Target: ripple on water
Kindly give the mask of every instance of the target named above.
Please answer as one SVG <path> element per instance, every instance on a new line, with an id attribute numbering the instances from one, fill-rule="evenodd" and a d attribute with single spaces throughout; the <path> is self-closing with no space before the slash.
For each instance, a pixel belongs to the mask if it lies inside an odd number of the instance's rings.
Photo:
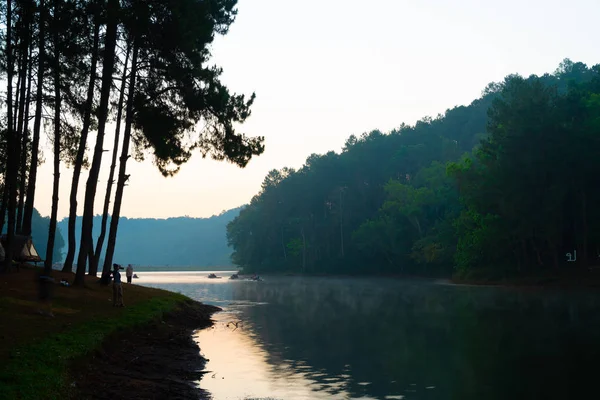
<path id="1" fill-rule="evenodd" d="M 227 303 L 231 306 L 237 307 L 244 306 L 244 307 L 260 305 L 267 305 L 270 303 L 266 302 L 255 302 L 251 301 L 235 300 L 231 300 Z"/>
<path id="2" fill-rule="evenodd" d="M 308 371 L 312 370 L 312 367 L 308 365 L 302 364 L 299 364 L 295 365 L 295 368 L 301 370 L 308 370 Z"/>

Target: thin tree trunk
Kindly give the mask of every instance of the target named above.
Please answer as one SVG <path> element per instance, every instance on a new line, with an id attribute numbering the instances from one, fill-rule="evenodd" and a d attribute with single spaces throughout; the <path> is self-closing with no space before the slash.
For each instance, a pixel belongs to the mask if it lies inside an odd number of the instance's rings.
<path id="1" fill-rule="evenodd" d="M 26 82 L 29 62 L 28 61 L 29 37 L 29 8 L 25 3 L 21 10 L 22 14 L 22 23 L 20 31 L 20 54 L 19 81 L 18 90 L 19 88 L 18 103 L 19 110 L 17 128 L 17 134 L 20 138 L 23 132 L 26 92 Z"/>
<path id="2" fill-rule="evenodd" d="M 7 165 L 5 185 L 8 185 L 8 205 L 7 210 L 8 214 L 7 237 L 5 253 L 5 260 L 4 269 L 8 271 L 12 267 L 13 246 L 15 231 L 15 219 L 16 199 L 14 191 L 16 187 L 15 149 L 15 133 L 13 129 L 13 109 L 12 82 L 13 74 L 12 45 L 11 41 L 12 35 L 12 0 L 7 0 L 6 17 L 6 47 L 7 73 L 7 125 L 8 129 L 7 142 Z"/>
<path id="3" fill-rule="evenodd" d="M 44 273 L 49 274 L 52 270 L 54 246 L 56 230 L 59 195 L 60 168 L 61 118 L 60 67 L 60 54 L 59 33 L 57 27 L 59 26 L 60 4 L 60 0 L 54 0 L 54 17 L 55 27 L 53 36 L 54 38 L 54 89 L 55 93 L 54 110 L 54 169 L 53 190 L 51 212 L 48 238 L 44 268 Z"/>
<path id="4" fill-rule="evenodd" d="M 23 50 L 23 45 L 24 41 L 22 37 L 24 30 L 24 26 L 26 22 L 25 12 L 22 11 L 19 22 L 20 26 L 17 32 L 16 42 L 20 46 L 18 50 L 19 56 L 17 65 L 18 71 L 18 76 L 16 88 L 13 101 L 14 103 L 12 130 L 13 142 L 11 148 L 12 157 L 13 181 L 9 186 L 11 190 L 10 197 L 14 196 L 14 217 L 15 225 L 14 232 L 18 233 L 17 228 L 18 224 L 16 216 L 17 210 L 17 206 L 20 158 L 21 150 L 23 113 L 24 111 L 24 102 L 25 80 L 22 76 L 27 73 L 27 69 L 26 65 L 27 59 L 27 49 Z M 11 207 L 11 198 L 9 198 L 9 207 Z M 17 47 L 13 46 L 13 50 Z"/>
<path id="5" fill-rule="evenodd" d="M 27 170 L 27 155 L 29 136 L 29 131 L 28 126 L 31 95 L 31 86 L 33 65 L 31 61 L 32 49 L 33 45 L 29 47 L 29 62 L 27 82 L 27 92 L 25 98 L 24 124 L 22 132 L 22 140 L 20 173 L 19 194 L 17 215 L 16 230 L 18 233 L 22 233 L 23 221 L 24 202 L 26 186 Z"/>
<path id="6" fill-rule="evenodd" d="M 36 110 L 34 120 L 34 128 L 31 153 L 32 155 L 30 166 L 30 170 L 26 196 L 23 220 L 23 227 L 22 231 L 24 235 L 31 235 L 32 219 L 34 205 L 35 189 L 37 175 L 39 142 L 41 126 L 41 116 L 43 104 L 42 100 L 43 94 L 43 85 L 45 57 L 45 19 L 44 0 L 39 0 L 40 15 L 39 24 L 39 44 L 38 65 L 36 99 Z"/>
<path id="7" fill-rule="evenodd" d="M 123 194 L 125 183 L 128 178 L 126 174 L 126 164 L 129 157 L 128 153 L 130 141 L 133 118 L 133 101 L 136 82 L 138 49 L 138 45 L 134 43 L 131 71 L 127 98 L 126 113 L 126 121 L 119 165 L 119 173 L 112 216 L 111 217 L 110 230 L 107 244 L 107 248 L 104 261 L 103 272 L 103 279 L 106 280 L 112 264 L 115 246 Z"/>
<path id="8" fill-rule="evenodd" d="M 124 64 L 120 91 L 118 103 L 118 107 L 112 158 L 105 196 L 101 224 L 101 231 L 97 242 L 92 264 L 90 267 L 89 275 L 96 276 L 100 257 L 106 233 L 106 228 L 111 195 L 117 158 L 120 135 L 120 130 L 122 115 L 122 111 L 124 99 L 124 94 L 126 87 L 127 71 L 127 67 L 129 59 L 130 46 L 128 46 Z M 129 104 L 129 97 L 128 99 L 128 106 Z M 134 80 L 132 76 L 131 80 Z"/>
<path id="9" fill-rule="evenodd" d="M 4 228 L 4 226 L 6 219 L 6 215 L 8 196 L 8 187 L 6 183 L 6 175 L 5 173 L 4 186 L 3 184 L 2 197 L 2 202 L 0 205 L 0 232 L 2 232 Z"/>
<path id="10" fill-rule="evenodd" d="M 107 21 L 102 79 L 101 94 L 98 116 L 99 122 L 96 142 L 94 153 L 86 187 L 82 225 L 81 242 L 77 262 L 77 269 L 74 284 L 83 286 L 88 254 L 93 244 L 92 232 L 93 224 L 94 203 L 102 157 L 104 136 L 108 114 L 108 107 L 114 67 L 114 59 L 117 35 L 117 27 L 119 15 L 119 0 L 108 0 L 107 11 Z"/>
<path id="11" fill-rule="evenodd" d="M 95 14 L 94 39 L 92 53 L 90 72 L 90 78 L 87 90 L 87 97 L 84 112 L 83 124 L 73 172 L 70 196 L 70 203 L 68 225 L 68 250 L 62 272 L 71 272 L 75 255 L 76 243 L 77 196 L 80 177 L 91 120 L 93 104 L 95 83 L 97 74 L 96 72 L 97 66 L 99 42 L 100 26 L 100 22 L 98 16 L 98 9 Z"/>
<path id="12" fill-rule="evenodd" d="M 12 128 L 14 132 L 18 132 L 17 129 L 17 122 L 19 118 L 19 98 L 21 83 L 21 76 L 20 72 L 22 68 L 22 56 L 19 50 L 19 57 L 17 61 L 17 70 L 18 68 L 17 81 L 15 87 L 13 102 L 14 102 L 13 119 L 13 123 Z"/>

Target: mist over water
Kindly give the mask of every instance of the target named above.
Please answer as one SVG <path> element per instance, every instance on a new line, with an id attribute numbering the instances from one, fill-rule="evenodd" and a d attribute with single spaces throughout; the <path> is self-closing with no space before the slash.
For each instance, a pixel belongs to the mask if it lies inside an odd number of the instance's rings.
<path id="1" fill-rule="evenodd" d="M 600 391 L 595 385 L 596 365 L 600 351 L 600 319 L 597 312 L 600 297 L 593 292 L 507 289 L 501 288 L 445 285 L 428 282 L 417 282 L 382 279 L 267 277 L 264 282 L 230 281 L 228 272 L 214 272 L 223 279 L 207 279 L 208 272 L 155 273 L 145 272 L 136 283 L 179 292 L 206 303 L 220 306 L 225 310 L 215 315 L 215 327 L 197 333 L 202 353 L 210 360 L 199 386 L 210 391 L 215 399 L 243 399 L 249 397 L 269 397 L 285 399 L 452 399 L 573 398 L 584 393 L 594 399 Z"/>

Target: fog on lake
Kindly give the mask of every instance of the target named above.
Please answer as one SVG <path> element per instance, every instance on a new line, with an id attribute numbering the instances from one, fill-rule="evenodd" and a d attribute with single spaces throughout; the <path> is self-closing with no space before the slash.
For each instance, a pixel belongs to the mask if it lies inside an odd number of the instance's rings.
<path id="1" fill-rule="evenodd" d="M 135 283 L 180 292 L 197 300 L 222 307 L 224 311 L 215 315 L 215 327 L 197 333 L 202 354 L 209 358 L 200 386 L 210 392 L 215 400 L 266 397 L 285 399 L 511 399 L 598 397 L 600 390 L 596 385 L 600 347 L 600 318 L 597 311 L 599 296 L 592 292 L 539 289 L 516 289 L 451 285 L 430 281 L 406 281 L 389 279 L 290 277 L 265 277 L 263 282 L 227 279 L 231 273 L 215 272 L 223 279 L 207 279 L 208 272 L 144 272 Z"/>

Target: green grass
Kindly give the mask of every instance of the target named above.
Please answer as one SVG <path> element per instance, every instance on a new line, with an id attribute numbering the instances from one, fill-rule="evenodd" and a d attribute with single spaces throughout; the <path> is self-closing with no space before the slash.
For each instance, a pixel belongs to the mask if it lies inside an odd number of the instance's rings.
<path id="1" fill-rule="evenodd" d="M 119 331 L 128 329 L 151 322 L 177 307 L 182 302 L 188 299 L 184 295 L 174 294 L 154 298 L 123 309 L 123 312 L 113 317 L 104 317 L 82 322 L 63 332 L 39 339 L 12 350 L 6 364 L 0 366 L 0 399 L 21 400 L 63 399 L 73 397 L 74 393 L 69 380 L 68 370 L 70 363 L 98 349 L 107 336 Z"/>

